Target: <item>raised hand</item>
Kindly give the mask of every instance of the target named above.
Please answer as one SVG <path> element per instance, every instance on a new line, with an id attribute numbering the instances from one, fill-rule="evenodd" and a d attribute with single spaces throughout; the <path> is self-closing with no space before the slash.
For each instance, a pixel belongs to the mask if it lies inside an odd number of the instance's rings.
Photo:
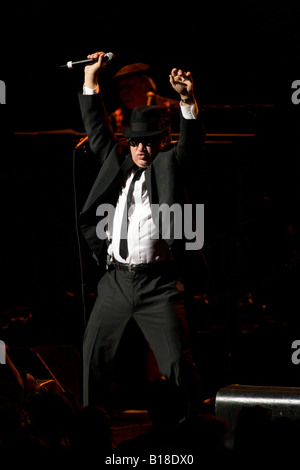
<path id="1" fill-rule="evenodd" d="M 190 72 L 185 72 L 180 69 L 178 70 L 177 68 L 173 68 L 170 75 L 169 74 L 170 80 L 170 82 L 175 91 L 180 94 L 181 98 L 183 99 L 188 98 L 193 96 L 193 80 Z"/>
<path id="2" fill-rule="evenodd" d="M 86 58 L 97 60 L 97 62 L 91 65 L 86 66 L 85 69 L 85 84 L 88 88 L 95 89 L 98 85 L 98 77 L 100 72 L 107 64 L 107 62 L 103 62 L 103 58 L 105 54 L 105 52 L 95 52 L 97 53 L 89 54 Z"/>

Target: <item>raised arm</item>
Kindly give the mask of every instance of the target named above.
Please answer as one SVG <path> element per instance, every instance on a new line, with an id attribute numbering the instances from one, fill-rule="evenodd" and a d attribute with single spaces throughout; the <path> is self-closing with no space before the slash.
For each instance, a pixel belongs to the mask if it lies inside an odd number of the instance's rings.
<path id="1" fill-rule="evenodd" d="M 205 137 L 204 127 L 200 116 L 197 104 L 194 94 L 194 85 L 191 73 L 182 71 L 181 69 L 173 68 L 169 76 L 172 87 L 180 96 L 181 116 L 179 141 L 177 147 L 177 154 L 176 156 L 179 163 L 183 168 L 189 169 L 192 167 L 194 159 L 199 157 L 204 145 Z"/>
<path id="2" fill-rule="evenodd" d="M 96 63 L 85 67 L 85 72 L 83 93 L 79 93 L 79 100 L 83 121 L 87 135 L 88 135 L 90 147 L 93 152 L 100 160 L 102 164 L 112 147 L 116 142 L 114 134 L 109 122 L 107 114 L 104 106 L 103 101 L 99 88 L 98 80 L 100 72 L 105 68 L 106 64 L 103 60 L 105 53 L 103 52 L 99 52 L 88 55 L 88 58 L 98 59 Z"/>

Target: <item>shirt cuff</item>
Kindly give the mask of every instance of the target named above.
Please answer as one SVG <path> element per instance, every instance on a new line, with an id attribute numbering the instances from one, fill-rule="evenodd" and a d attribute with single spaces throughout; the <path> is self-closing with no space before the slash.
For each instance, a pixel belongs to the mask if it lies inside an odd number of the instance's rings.
<path id="1" fill-rule="evenodd" d="M 182 114 L 185 119 L 195 119 L 197 118 L 198 110 L 196 105 L 194 104 L 187 106 L 183 106 L 180 102 L 180 106 Z"/>
<path id="2" fill-rule="evenodd" d="M 83 95 L 91 95 L 98 94 L 99 92 L 99 86 L 98 86 L 94 89 L 88 88 L 87 86 L 83 85 Z"/>

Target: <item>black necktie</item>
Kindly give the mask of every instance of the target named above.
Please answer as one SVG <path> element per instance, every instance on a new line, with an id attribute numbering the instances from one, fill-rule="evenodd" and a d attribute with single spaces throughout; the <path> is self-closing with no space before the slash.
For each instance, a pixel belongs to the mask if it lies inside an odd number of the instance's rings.
<path id="1" fill-rule="evenodd" d="M 126 259 L 128 254 L 127 233 L 128 214 L 133 194 L 134 188 L 135 183 L 145 169 L 146 168 L 138 168 L 130 184 L 127 196 L 127 201 L 124 210 L 121 227 L 121 232 L 120 245 L 119 249 L 120 255 L 123 259 Z"/>

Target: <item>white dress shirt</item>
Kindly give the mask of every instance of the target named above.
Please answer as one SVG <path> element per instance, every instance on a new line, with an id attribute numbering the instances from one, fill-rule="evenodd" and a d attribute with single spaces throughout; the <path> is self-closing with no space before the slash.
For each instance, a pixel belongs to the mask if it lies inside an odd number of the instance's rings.
<path id="1" fill-rule="evenodd" d="M 164 240 L 159 238 L 159 231 L 153 221 L 150 204 L 145 179 L 145 172 L 142 172 L 140 178 L 136 181 L 128 216 L 128 233 L 127 237 L 128 249 L 128 255 L 125 260 L 120 256 L 119 251 L 121 228 L 125 206 L 127 203 L 127 196 L 130 184 L 137 169 L 134 169 L 125 180 L 119 193 L 119 197 L 117 201 L 113 219 L 109 218 L 106 231 L 108 242 L 108 255 L 120 262 L 130 264 L 153 263 L 172 259 L 170 253 L 169 246 Z M 197 116 L 197 108 L 195 105 L 187 106 L 180 105 L 182 114 L 185 119 L 195 119 Z M 99 87 L 93 90 L 84 86 L 83 89 L 83 94 L 95 94 L 99 92 Z"/>

